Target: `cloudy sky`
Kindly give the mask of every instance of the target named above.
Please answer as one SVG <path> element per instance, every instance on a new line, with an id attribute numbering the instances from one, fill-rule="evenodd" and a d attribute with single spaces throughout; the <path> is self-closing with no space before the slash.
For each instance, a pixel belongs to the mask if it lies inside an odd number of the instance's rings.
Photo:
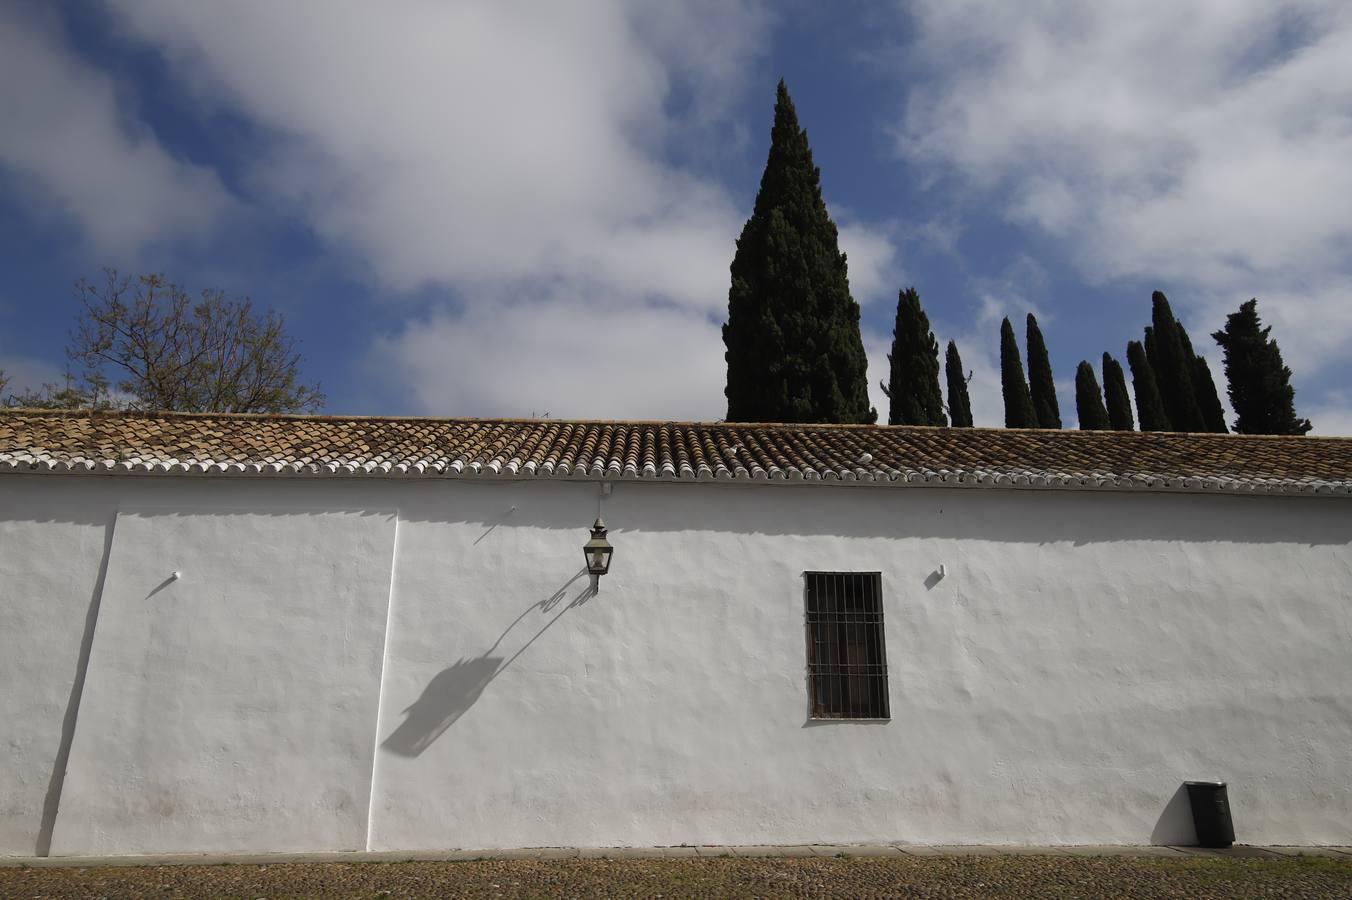
<path id="1" fill-rule="evenodd" d="M 1152 290 L 1163 289 L 1219 375 L 1219 356 L 1206 335 L 1253 295 L 1294 371 L 1298 407 L 1322 434 L 1352 431 L 1352 176 L 1352 7 L 1343 0 L 1174 0 L 857 2 L 299 3 L 130 0 L 55 5 L 19 0 L 0 7 L 0 366 L 19 384 L 56 380 L 73 311 L 72 282 L 106 267 L 164 273 L 193 290 L 216 286 L 283 311 L 335 413 L 715 419 L 725 413 L 721 335 L 734 240 L 750 210 L 767 149 L 775 82 L 785 77 L 809 134 L 861 305 L 877 406 L 898 288 L 915 284 L 941 340 L 956 339 L 970 370 L 977 424 L 1002 422 L 996 364 L 999 319 L 1036 311 L 1051 349 L 1065 419 L 1073 422 L 1073 366 L 1140 337 Z"/>

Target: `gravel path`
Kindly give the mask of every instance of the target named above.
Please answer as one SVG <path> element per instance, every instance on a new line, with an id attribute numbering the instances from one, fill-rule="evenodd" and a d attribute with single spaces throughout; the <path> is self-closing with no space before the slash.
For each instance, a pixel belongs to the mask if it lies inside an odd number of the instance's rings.
<path id="1" fill-rule="evenodd" d="M 491 860 L 460 862 L 354 863 L 76 868 L 0 868 L 0 895 L 6 898 L 129 897 L 576 897 L 1010 897 L 1271 898 L 1352 897 L 1352 861 L 1309 857 L 1260 859 L 1019 856 L 964 856 L 956 857 L 753 859 L 631 859 Z"/>

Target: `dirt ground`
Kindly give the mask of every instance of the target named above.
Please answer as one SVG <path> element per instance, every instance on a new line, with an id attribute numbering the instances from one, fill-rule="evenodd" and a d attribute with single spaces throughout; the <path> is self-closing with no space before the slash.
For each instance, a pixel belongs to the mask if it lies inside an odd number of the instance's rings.
<path id="1" fill-rule="evenodd" d="M 0 867 L 0 898 L 339 897 L 797 897 L 1242 898 L 1352 897 L 1352 860 L 1309 857 L 1262 859 L 1023 856 L 955 856 L 951 857 L 482 860 L 456 862 L 345 863 L 73 868 Z"/>

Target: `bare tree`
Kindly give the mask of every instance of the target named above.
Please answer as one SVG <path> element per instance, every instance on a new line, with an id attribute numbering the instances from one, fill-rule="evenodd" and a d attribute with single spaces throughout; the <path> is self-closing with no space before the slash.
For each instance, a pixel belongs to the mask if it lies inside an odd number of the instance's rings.
<path id="1" fill-rule="evenodd" d="M 204 290 L 196 301 L 185 290 L 157 273 L 122 279 L 115 270 L 105 270 L 103 283 L 96 285 L 82 279 L 75 287 L 81 306 L 66 354 L 83 369 L 79 391 L 92 407 L 108 403 L 137 409 L 224 412 L 284 412 L 313 411 L 322 407 L 325 399 L 318 386 L 300 383 L 301 358 L 296 340 L 286 333 L 282 316 L 274 312 L 256 313 L 249 298 L 228 298 L 220 290 Z"/>

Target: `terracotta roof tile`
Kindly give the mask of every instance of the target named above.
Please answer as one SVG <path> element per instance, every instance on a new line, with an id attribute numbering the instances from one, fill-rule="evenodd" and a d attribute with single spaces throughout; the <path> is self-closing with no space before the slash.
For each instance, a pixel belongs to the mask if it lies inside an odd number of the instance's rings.
<path id="1" fill-rule="evenodd" d="M 0 413 L 0 471 L 13 472 L 423 476 L 669 480 L 805 481 L 1085 488 L 1129 488 L 1352 495 L 1352 439 L 1155 433 L 816 425 L 343 417 L 9 410 Z"/>

